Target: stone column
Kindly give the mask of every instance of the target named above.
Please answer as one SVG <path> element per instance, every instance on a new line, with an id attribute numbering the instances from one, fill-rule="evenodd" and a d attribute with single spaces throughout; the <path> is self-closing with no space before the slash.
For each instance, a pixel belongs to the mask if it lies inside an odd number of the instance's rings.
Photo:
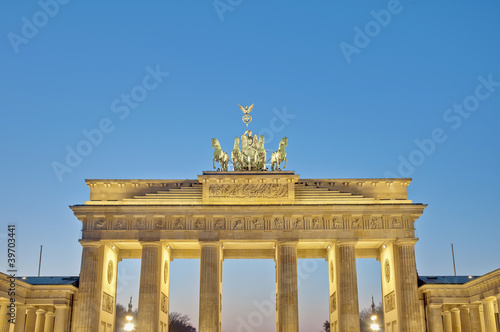
<path id="1" fill-rule="evenodd" d="M 54 326 L 54 332 L 68 332 L 69 324 L 69 306 L 65 305 L 56 305 Z"/>
<path id="2" fill-rule="evenodd" d="M 452 322 L 452 328 L 453 332 L 462 332 L 461 328 L 460 311 L 459 309 L 455 308 L 451 310 Z"/>
<path id="3" fill-rule="evenodd" d="M 36 308 L 34 307 L 28 307 L 26 310 L 26 317 L 25 332 L 34 332 L 35 330 L 36 312 Z"/>
<path id="4" fill-rule="evenodd" d="M 337 254 L 338 284 L 338 305 L 337 305 L 339 312 L 339 331 L 346 332 L 360 332 L 359 309 L 358 296 L 355 249 L 356 242 L 352 241 L 348 242 L 342 241 L 337 244 L 338 250 Z"/>
<path id="5" fill-rule="evenodd" d="M 94 241 L 81 241 L 83 248 L 79 285 L 78 306 L 75 319 L 74 332 L 93 332 L 98 331 L 100 318 L 102 274 L 100 270 L 102 266 L 101 243 Z"/>
<path id="6" fill-rule="evenodd" d="M 44 332 L 46 310 L 40 309 L 36 311 L 36 315 L 35 332 Z"/>
<path id="7" fill-rule="evenodd" d="M 0 304 L 0 332 L 8 332 L 9 330 L 9 324 L 10 326 L 9 319 L 11 317 L 7 315 L 9 311 L 9 307 L 8 309 L 9 302 L 7 301 L 3 302 L 3 300 Z"/>
<path id="8" fill-rule="evenodd" d="M 221 297 L 222 263 L 221 242 L 201 242 L 200 277 L 200 289 L 199 312 L 199 332 L 220 332 L 221 328 L 221 314 L 222 304 Z"/>
<path id="9" fill-rule="evenodd" d="M 480 309 L 479 311 L 480 304 L 478 303 L 474 303 L 469 305 L 470 309 L 470 322 L 471 332 L 482 332 L 481 324 Z"/>
<path id="10" fill-rule="evenodd" d="M 424 299 L 419 299 L 420 315 L 420 319 L 421 319 L 420 323 L 421 331 L 419 332 L 427 332 L 426 325 L 426 321 L 425 316 L 426 318 L 425 309 Z"/>
<path id="11" fill-rule="evenodd" d="M 25 331 L 26 313 L 26 306 L 22 305 L 17 305 L 16 308 L 16 316 L 14 332 L 23 332 Z"/>
<path id="12" fill-rule="evenodd" d="M 419 306 L 418 289 L 418 280 L 417 276 L 414 246 L 416 242 L 416 239 L 411 239 L 407 240 L 400 240 L 396 242 L 397 257 L 399 270 L 399 293 L 400 315 L 401 319 L 400 326 L 400 331 L 411 332 L 421 332 L 421 322 Z"/>
<path id="13" fill-rule="evenodd" d="M 463 332 L 471 332 L 471 325 L 469 313 L 469 307 L 464 305 L 459 307 L 460 312 L 461 330 Z"/>
<path id="14" fill-rule="evenodd" d="M 337 329 L 338 324 L 337 299 L 337 286 L 338 282 L 336 265 L 337 259 L 336 254 L 337 250 L 336 243 L 331 243 L 327 249 L 327 255 L 326 259 L 328 263 L 329 297 L 329 314 L 330 330 L 333 332 Z"/>
<path id="15" fill-rule="evenodd" d="M 428 310 L 429 324 L 429 332 L 443 332 L 443 326 L 441 310 L 441 305 L 428 305 Z"/>
<path id="16" fill-rule="evenodd" d="M 484 321 L 485 319 L 485 332 L 497 332 L 495 317 L 494 302 L 493 298 L 483 299 Z"/>
<path id="17" fill-rule="evenodd" d="M 276 263 L 277 299 L 277 314 L 278 332 L 298 332 L 298 289 L 297 266 L 297 241 L 288 241 L 286 242 L 278 242 L 276 246 L 276 251 L 275 255 Z"/>
<path id="18" fill-rule="evenodd" d="M 443 313 L 444 332 L 454 332 L 452 329 L 452 321 L 451 312 L 447 311 Z"/>
<path id="19" fill-rule="evenodd" d="M 47 312 L 46 314 L 45 321 L 44 332 L 53 332 L 54 324 L 54 320 L 55 314 L 52 312 Z"/>
<path id="20" fill-rule="evenodd" d="M 161 259 L 161 244 L 158 240 L 157 242 L 141 242 L 142 248 L 141 275 L 140 277 L 138 324 L 137 330 L 143 332 L 157 332 L 159 328 L 160 288 L 160 283 L 161 275 L 160 271 Z"/>

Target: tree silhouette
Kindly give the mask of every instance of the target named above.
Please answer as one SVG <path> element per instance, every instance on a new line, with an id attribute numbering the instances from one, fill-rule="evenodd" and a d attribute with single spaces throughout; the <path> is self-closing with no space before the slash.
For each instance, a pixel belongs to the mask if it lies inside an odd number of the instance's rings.
<path id="1" fill-rule="evenodd" d="M 372 307 L 367 307 L 369 308 L 365 308 L 360 311 L 360 331 L 363 332 L 367 332 L 372 331 L 371 326 L 372 322 L 373 323 L 371 319 L 372 315 Z M 379 304 L 375 306 L 374 311 L 373 313 L 377 316 L 377 320 L 376 323 L 380 326 L 381 330 L 384 326 L 384 321 L 383 308 L 382 303 L 379 303 Z"/>
<path id="2" fill-rule="evenodd" d="M 169 314 L 169 332 L 196 332 L 196 329 L 191 325 L 189 316 L 180 314 L 181 313 L 173 312 Z"/>
<path id="3" fill-rule="evenodd" d="M 383 330 L 384 324 L 383 307 L 381 302 L 375 308 L 374 312 L 372 312 L 372 307 L 365 308 L 360 311 L 360 332 L 372 332 L 371 326 L 372 322 L 371 318 L 373 313 L 378 316 L 376 322 Z M 323 327 L 322 332 L 330 332 L 330 323 L 328 320 L 323 323 Z"/>

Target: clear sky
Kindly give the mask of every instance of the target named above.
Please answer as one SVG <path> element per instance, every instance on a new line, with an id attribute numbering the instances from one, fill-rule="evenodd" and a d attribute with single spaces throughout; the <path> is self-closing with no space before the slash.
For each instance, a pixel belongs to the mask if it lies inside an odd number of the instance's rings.
<path id="1" fill-rule="evenodd" d="M 280 138 L 288 135 L 288 168 L 305 178 L 413 177 L 408 196 L 416 202 L 430 204 L 416 224 L 419 241 L 416 247 L 417 268 L 420 275 L 452 275 L 450 244 L 454 242 L 458 275 L 480 275 L 500 267 L 498 235 L 500 231 L 498 212 L 500 151 L 500 3 L 496 1 L 252 1 L 232 0 L 202 1 L 44 1 L 1 1 L 0 16 L 1 184 L 2 219 L 0 233 L 3 249 L 7 224 L 17 223 L 18 255 L 20 275 L 37 275 L 39 245 L 44 244 L 42 275 L 79 275 L 81 224 L 67 206 L 84 202 L 89 194 L 84 178 L 193 178 L 212 167 L 211 137 L 218 137 L 224 150 L 231 151 L 233 138 L 245 130 L 237 104 L 254 104 L 252 130 L 266 134 L 266 148 L 276 149 Z M 274 288 L 274 265 L 272 261 L 225 261 L 223 331 L 245 331 L 239 319 L 246 320 L 259 303 L 268 299 Z M 328 314 L 326 261 L 299 261 L 299 266 L 306 272 L 300 283 L 300 331 L 318 331 Z M 189 314 L 197 326 L 199 261 L 173 261 L 171 309 Z M 372 293 L 380 300 L 378 261 L 358 261 L 361 306 L 367 306 Z M 132 295 L 137 299 L 138 261 L 120 262 L 120 302 Z M 274 331 L 274 315 L 269 316 L 255 331 Z M 89 145 L 85 135 L 98 127 L 104 134 Z M 86 156 L 67 159 L 69 151 L 78 151 Z M 6 257 L 0 256 L 0 270 L 6 271 Z"/>

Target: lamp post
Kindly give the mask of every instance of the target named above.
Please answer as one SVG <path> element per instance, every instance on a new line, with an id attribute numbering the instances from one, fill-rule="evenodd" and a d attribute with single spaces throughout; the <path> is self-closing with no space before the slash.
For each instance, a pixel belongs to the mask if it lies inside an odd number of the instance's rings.
<path id="1" fill-rule="evenodd" d="M 128 310 L 127 314 L 125 318 L 126 319 L 126 323 L 124 327 L 124 330 L 128 332 L 129 331 L 133 331 L 135 327 L 133 323 L 132 324 L 133 319 L 132 312 L 132 297 L 130 298 L 130 302 L 128 305 Z"/>
<path id="2" fill-rule="evenodd" d="M 373 296 L 372 297 L 372 303 L 371 308 L 372 306 L 372 312 L 371 319 L 372 323 L 371 323 L 370 327 L 372 331 L 380 331 L 380 327 L 377 321 L 378 319 L 378 318 L 375 311 L 375 306 Z"/>

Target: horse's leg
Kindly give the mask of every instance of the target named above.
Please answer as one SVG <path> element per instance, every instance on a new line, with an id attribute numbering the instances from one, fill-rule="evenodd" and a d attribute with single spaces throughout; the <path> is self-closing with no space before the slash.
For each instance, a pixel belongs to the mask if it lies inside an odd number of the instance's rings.
<path id="1" fill-rule="evenodd" d="M 287 163 L 287 159 L 285 156 L 284 160 L 285 164 L 284 165 L 284 170 L 286 167 Z"/>

